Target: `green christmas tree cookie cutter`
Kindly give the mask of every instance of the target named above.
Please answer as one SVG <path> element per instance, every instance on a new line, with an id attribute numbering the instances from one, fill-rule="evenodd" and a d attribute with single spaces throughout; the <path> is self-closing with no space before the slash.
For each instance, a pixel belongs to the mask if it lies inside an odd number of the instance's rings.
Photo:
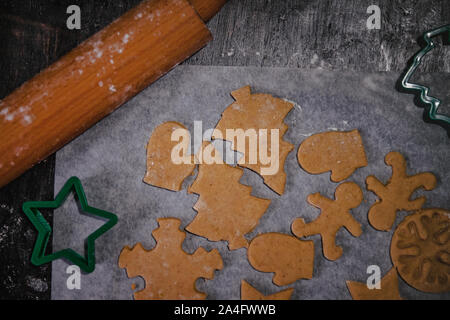
<path id="1" fill-rule="evenodd" d="M 53 201 L 33 201 L 25 202 L 22 207 L 25 214 L 38 231 L 37 239 L 32 253 L 31 262 L 37 266 L 62 258 L 67 260 L 80 267 L 80 269 L 86 273 L 91 273 L 95 268 L 95 240 L 114 226 L 118 220 L 117 216 L 109 212 L 89 206 L 80 180 L 76 177 L 70 177 Z M 109 220 L 104 225 L 88 236 L 85 242 L 85 258 L 70 248 L 65 249 L 46 255 L 46 250 L 52 229 L 39 210 L 39 208 L 56 209 L 62 205 L 72 191 L 75 191 L 77 197 L 83 211 L 92 215 Z"/>
<path id="2" fill-rule="evenodd" d="M 424 103 L 430 106 L 427 113 L 428 117 L 432 120 L 445 122 L 446 124 L 450 124 L 450 117 L 445 115 L 438 112 L 439 107 L 442 101 L 438 99 L 429 95 L 429 88 L 425 86 L 418 84 L 409 82 L 411 77 L 416 70 L 420 64 L 424 56 L 431 50 L 436 46 L 432 39 L 434 37 L 444 33 L 449 32 L 449 42 L 450 40 L 450 24 L 425 32 L 423 38 L 426 44 L 426 46 L 419 51 L 414 57 L 412 62 L 401 81 L 402 87 L 407 90 L 415 90 L 420 92 L 420 100 Z"/>

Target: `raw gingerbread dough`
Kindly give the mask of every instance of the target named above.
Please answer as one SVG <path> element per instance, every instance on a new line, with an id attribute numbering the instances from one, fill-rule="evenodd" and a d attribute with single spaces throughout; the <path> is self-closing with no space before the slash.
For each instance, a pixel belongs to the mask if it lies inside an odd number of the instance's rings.
<path id="1" fill-rule="evenodd" d="M 215 163 L 209 164 L 203 163 L 199 165 L 198 174 L 194 182 L 188 189 L 188 193 L 194 193 L 199 195 L 198 201 L 194 205 L 197 214 L 192 222 L 185 229 L 192 233 L 206 238 L 211 241 L 219 241 L 224 240 L 228 241 L 229 250 L 233 250 L 248 246 L 248 242 L 244 236 L 256 227 L 261 217 L 265 212 L 270 204 L 270 200 L 256 197 L 251 195 L 252 188 L 239 182 L 243 174 L 243 169 L 223 163 L 219 164 Z M 213 149 L 213 145 L 209 143 L 204 143 L 202 147 L 203 151 L 203 158 L 206 158 L 205 154 Z"/>
<path id="2" fill-rule="evenodd" d="M 119 268 L 126 268 L 128 277 L 133 278 L 139 276 L 143 277 L 146 285 L 144 289 L 134 293 L 135 300 L 176 300 L 181 299 L 185 300 L 202 299 L 206 299 L 206 294 L 198 291 L 195 286 L 196 280 L 201 277 L 211 280 L 214 276 L 214 270 L 219 270 L 223 268 L 223 263 L 219 253 L 216 248 L 208 252 L 201 247 L 192 254 L 185 253 L 182 249 L 182 244 L 185 238 L 185 233 L 180 230 L 180 220 L 175 218 L 158 218 L 159 227 L 152 232 L 152 234 L 157 242 L 156 246 L 151 250 L 145 250 L 140 243 L 136 244 L 131 250 L 128 246 L 124 247 L 119 257 Z"/>
<path id="3" fill-rule="evenodd" d="M 402 299 L 399 293 L 398 278 L 397 271 L 393 267 L 380 281 L 380 289 L 375 288 L 371 289 L 368 288 L 366 283 L 357 282 L 353 281 L 346 281 L 347 286 L 353 299 L 356 300 L 402 300 Z"/>
<path id="4" fill-rule="evenodd" d="M 399 225 L 395 231 L 392 239 L 390 252 L 392 260 L 401 277 L 411 286 L 421 291 L 437 293 L 450 291 L 450 211 L 442 209 L 424 209 L 406 217 Z"/>
<path id="5" fill-rule="evenodd" d="M 298 237 L 305 237 L 320 233 L 322 240 L 323 252 L 325 257 L 330 260 L 336 260 L 342 255 L 343 251 L 342 247 L 336 245 L 335 240 L 336 234 L 340 228 L 345 227 L 353 236 L 358 237 L 362 234 L 361 224 L 354 219 L 349 210 L 359 206 L 363 198 L 362 192 L 359 186 L 352 182 L 346 182 L 339 185 L 335 192 L 335 200 L 328 199 L 319 193 L 312 194 L 308 196 L 307 201 L 314 206 L 321 209 L 321 215 L 315 220 L 306 224 L 302 218 L 296 219 L 292 225 L 292 232 Z"/>
<path id="6" fill-rule="evenodd" d="M 290 298 L 292 294 L 294 289 L 290 288 L 280 291 L 276 293 L 272 294 L 266 296 L 260 292 L 259 291 L 244 280 L 242 280 L 241 283 L 241 300 L 290 300 Z"/>
<path id="7" fill-rule="evenodd" d="M 289 235 L 278 233 L 266 233 L 257 236 L 252 240 L 247 251 L 248 259 L 252 267 L 259 271 L 266 272 L 274 272 L 273 283 L 279 286 L 289 285 L 299 279 L 311 279 L 313 275 L 314 259 L 314 245 L 313 241 L 303 241 Z"/>
<path id="8" fill-rule="evenodd" d="M 426 190 L 433 190 L 436 185 L 436 177 L 431 173 L 427 172 L 409 176 L 406 173 L 406 162 L 403 156 L 397 152 L 389 152 L 385 158 L 385 163 L 392 167 L 392 176 L 386 185 L 382 184 L 376 177 L 372 176 L 367 177 L 366 181 L 367 189 L 377 194 L 380 200 L 373 204 L 369 211 L 368 216 L 369 222 L 375 229 L 380 230 L 387 231 L 391 229 L 395 221 L 397 211 L 402 210 L 414 211 L 421 208 L 427 199 L 423 196 L 411 201 L 410 197 L 415 190 L 422 187 Z"/>
<path id="9" fill-rule="evenodd" d="M 367 160 L 361 137 L 357 129 L 347 132 L 334 131 L 315 134 L 309 137 L 302 142 L 298 150 L 297 158 L 300 165 L 307 172 L 313 174 L 318 174 L 331 171 L 331 180 L 335 182 L 339 182 L 348 178 L 356 169 L 367 165 Z"/>
<path id="10" fill-rule="evenodd" d="M 237 144 L 235 139 L 231 140 L 232 144 L 232 149 L 245 155 L 239 161 L 239 165 L 251 169 L 262 176 L 266 185 L 279 194 L 283 194 L 286 181 L 286 174 L 284 170 L 285 161 L 288 154 L 293 149 L 293 145 L 283 140 L 283 136 L 289 127 L 282 121 L 294 106 L 294 104 L 267 94 L 251 94 L 250 86 L 245 86 L 231 93 L 236 102 L 227 107 L 216 127 L 222 133 L 223 137 L 218 137 L 213 133 L 213 139 L 226 139 L 226 129 L 230 129 L 255 130 L 259 140 L 263 137 L 259 132 L 260 129 L 267 129 L 267 152 L 271 155 L 271 140 L 270 129 L 278 129 L 279 135 L 277 140 L 279 148 L 278 165 L 275 172 L 270 174 L 264 174 L 264 168 L 268 168 L 268 164 L 263 163 L 260 158 L 260 151 L 258 146 L 258 159 L 251 164 L 248 139 L 244 146 Z"/>
<path id="11" fill-rule="evenodd" d="M 189 135 L 188 131 L 182 124 L 175 122 L 165 122 L 157 127 L 153 132 L 148 142 L 147 149 L 147 170 L 143 181 L 148 184 L 174 191 L 178 191 L 181 190 L 183 180 L 191 175 L 195 168 L 194 162 L 190 156 L 184 163 L 176 164 L 172 161 L 172 149 L 180 143 L 177 141 L 171 141 L 172 133 L 176 130 L 185 130 L 185 134 Z M 186 138 L 184 141 L 188 141 Z"/>

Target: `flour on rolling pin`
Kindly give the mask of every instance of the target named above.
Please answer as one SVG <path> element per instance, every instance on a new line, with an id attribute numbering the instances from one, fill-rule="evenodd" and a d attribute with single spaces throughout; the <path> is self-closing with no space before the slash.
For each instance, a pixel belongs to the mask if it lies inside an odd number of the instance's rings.
<path id="1" fill-rule="evenodd" d="M 44 159 L 80 134 L 198 50 L 211 40 L 211 36 L 202 19 L 209 19 L 224 4 L 224 0 L 207 1 L 165 0 L 146 0 L 116 20 L 20 87 L 0 102 L 0 130 L 2 134 L 0 142 L 0 187 L 8 183 L 36 163 Z"/>

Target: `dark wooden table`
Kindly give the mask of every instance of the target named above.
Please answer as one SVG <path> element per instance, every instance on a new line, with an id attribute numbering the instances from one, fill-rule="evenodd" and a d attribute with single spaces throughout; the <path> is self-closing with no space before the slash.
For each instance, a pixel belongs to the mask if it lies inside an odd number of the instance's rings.
<path id="1" fill-rule="evenodd" d="M 402 72 L 408 60 L 419 48 L 416 40 L 424 31 L 450 22 L 450 0 L 411 0 L 407 1 L 373 0 L 288 0 L 284 1 L 268 0 L 231 0 L 208 25 L 216 39 L 184 63 L 195 65 L 216 65 L 309 68 L 320 68 L 333 70 L 392 71 Z M 1 0 L 0 8 L 0 98 L 4 97 L 18 86 L 139 2 L 139 0 Z M 0 190 L 0 299 L 49 299 L 51 286 L 51 265 L 36 267 L 29 262 L 36 235 L 35 231 L 22 212 L 21 206 L 24 201 L 53 199 L 55 156 L 53 155 Z M 450 49 L 440 45 L 424 62 L 421 71 L 434 72 L 450 72 Z M 80 5 L 82 12 L 82 30 L 70 30 L 66 29 L 67 7 L 73 4 Z M 376 3 L 381 9 L 382 22 L 380 31 L 366 29 L 367 7 Z M 52 212 L 45 212 L 47 221 L 52 221 Z"/>

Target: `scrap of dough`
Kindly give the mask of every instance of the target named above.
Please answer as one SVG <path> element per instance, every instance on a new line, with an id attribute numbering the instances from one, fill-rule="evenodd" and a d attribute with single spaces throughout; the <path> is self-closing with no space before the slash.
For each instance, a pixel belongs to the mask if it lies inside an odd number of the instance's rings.
<path id="1" fill-rule="evenodd" d="M 155 128 L 148 142 L 147 149 L 147 170 L 143 181 L 148 184 L 174 191 L 180 191 L 182 187 L 182 182 L 193 173 L 195 166 L 194 161 L 190 161 L 193 157 L 188 157 L 189 163 L 185 163 L 175 164 L 172 160 L 172 151 L 175 146 L 181 143 L 177 141 L 171 141 L 172 133 L 176 130 L 185 130 L 185 134 L 189 135 L 188 130 L 182 124 L 173 121 L 169 122 L 166 122 Z M 184 146 L 187 148 L 191 146 Z"/>
<path id="2" fill-rule="evenodd" d="M 246 281 L 242 279 L 241 284 L 241 300 L 290 300 L 292 294 L 294 290 L 294 288 L 289 288 L 270 295 L 265 296 L 265 295 L 260 292 Z"/>
<path id="3" fill-rule="evenodd" d="M 119 258 L 119 268 L 126 268 L 127 274 L 130 279 L 141 275 L 144 278 L 146 286 L 143 290 L 133 293 L 136 300 L 189 300 L 206 299 L 206 294 L 198 291 L 195 286 L 195 282 L 200 277 L 210 279 L 214 278 L 214 271 L 223 269 L 223 263 L 220 255 L 217 249 L 207 251 L 201 247 L 192 254 L 185 253 L 182 249 L 182 244 L 185 238 L 185 233 L 180 230 L 180 220 L 175 218 L 158 218 L 159 227 L 152 232 L 152 234 L 157 242 L 156 246 L 151 250 L 145 250 L 140 243 L 136 244 L 132 249 L 127 246 L 122 249 Z"/>
<path id="4" fill-rule="evenodd" d="M 402 300 L 402 299 L 399 293 L 398 278 L 397 271 L 393 267 L 380 281 L 380 289 L 372 288 L 374 289 L 369 289 L 366 283 L 364 283 L 353 281 L 346 281 L 347 287 L 351 295 L 354 300 Z"/>
<path id="5" fill-rule="evenodd" d="M 394 233 L 392 238 L 390 251 L 392 261 L 402 279 L 410 285 L 420 291 L 435 293 L 446 292 L 450 292 L 450 211 L 443 209 L 424 209 L 406 217 L 398 226 Z"/>
<path id="6" fill-rule="evenodd" d="M 312 194 L 308 196 L 307 201 L 314 206 L 321 209 L 321 213 L 317 219 L 307 224 L 302 218 L 296 219 L 293 223 L 291 228 L 293 233 L 298 237 L 305 237 L 320 233 L 322 240 L 323 252 L 325 257 L 330 260 L 336 260 L 342 255 L 343 251 L 342 247 L 336 245 L 335 238 L 337 233 L 340 228 L 345 227 L 353 236 L 358 237 L 362 234 L 361 224 L 351 215 L 350 210 L 359 206 L 362 201 L 363 197 L 362 191 L 358 185 L 352 182 L 346 182 L 341 184 L 336 188 L 335 195 L 335 200 L 328 199 L 319 193 Z"/>
<path id="7" fill-rule="evenodd" d="M 279 286 L 289 285 L 299 279 L 311 279 L 313 275 L 314 259 L 314 245 L 313 241 L 308 241 L 300 240 L 290 235 L 278 233 L 266 233 L 257 236 L 252 240 L 247 251 L 248 259 L 252 267 L 259 271 L 266 272 L 271 272 L 275 273 L 273 277 L 273 283 Z"/>
<path id="8" fill-rule="evenodd" d="M 334 182 L 339 182 L 346 179 L 358 168 L 367 166 L 367 159 L 361 137 L 357 129 L 347 132 L 334 131 L 315 134 L 305 139 L 301 144 L 298 150 L 297 158 L 300 165 L 307 172 L 313 174 L 320 174 L 331 170 L 331 180 Z"/>
<path id="9" fill-rule="evenodd" d="M 422 196 L 414 200 L 410 200 L 412 193 L 417 189 L 422 187 L 426 190 L 433 190 L 436 186 L 436 177 L 430 172 L 421 173 L 409 176 L 406 172 L 406 162 L 403 156 L 398 152 L 389 152 L 385 158 L 385 163 L 392 167 L 392 176 L 385 186 L 374 176 L 367 177 L 366 182 L 367 190 L 374 192 L 380 199 L 380 200 L 373 204 L 369 210 L 368 216 L 369 222 L 374 228 L 378 230 L 387 231 L 391 229 L 395 221 L 397 211 L 402 210 L 412 211 L 420 209 L 424 205 L 426 198 Z"/>
<path id="10" fill-rule="evenodd" d="M 224 240 L 228 241 L 229 250 L 233 250 L 248 246 L 248 242 L 245 238 L 244 235 L 252 231 L 257 225 L 261 217 L 267 209 L 271 201 L 268 199 L 259 198 L 251 195 L 251 187 L 240 183 L 239 181 L 243 174 L 243 169 L 237 167 L 233 167 L 225 163 L 218 164 L 216 163 L 209 164 L 203 163 L 199 165 L 198 174 L 194 182 L 188 189 L 188 193 L 194 193 L 199 195 L 198 201 L 193 205 L 197 213 L 194 219 L 185 229 L 192 233 L 206 238 L 211 241 L 219 241 Z M 201 152 L 212 148 L 212 144 L 204 142 Z"/>
<path id="11" fill-rule="evenodd" d="M 230 93 L 236 101 L 226 108 L 216 128 L 222 133 L 223 137 L 217 137 L 213 132 L 213 138 L 226 139 L 226 130 L 229 129 L 255 130 L 260 140 L 261 135 L 259 133 L 259 129 L 267 129 L 267 146 L 268 154 L 271 154 L 270 129 L 278 129 L 279 135 L 278 143 L 279 147 L 278 168 L 274 174 L 264 174 L 263 170 L 269 166 L 261 162 L 259 148 L 258 149 L 258 158 L 256 163 L 250 163 L 249 158 L 249 145 L 248 140 L 244 147 L 236 143 L 236 139 L 230 140 L 232 144 L 231 149 L 239 152 L 245 155 L 240 159 L 238 164 L 243 167 L 249 168 L 262 176 L 265 184 L 274 191 L 280 195 L 284 193 L 286 178 L 286 174 L 284 170 L 284 166 L 286 158 L 289 153 L 293 149 L 293 145 L 283 140 L 283 136 L 289 127 L 282 121 L 295 105 L 282 99 L 276 98 L 269 94 L 251 94 L 250 90 L 250 86 L 246 86 Z"/>

